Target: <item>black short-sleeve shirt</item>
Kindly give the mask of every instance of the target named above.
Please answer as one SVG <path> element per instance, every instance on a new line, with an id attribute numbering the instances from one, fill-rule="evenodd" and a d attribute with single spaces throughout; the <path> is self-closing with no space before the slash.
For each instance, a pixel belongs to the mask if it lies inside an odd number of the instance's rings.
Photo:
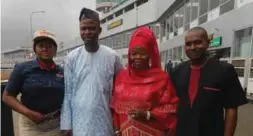
<path id="1" fill-rule="evenodd" d="M 46 114 L 54 111 L 60 109 L 63 100 L 64 94 L 64 81 L 63 70 L 62 68 L 58 66 L 53 70 L 49 71 L 41 69 L 38 64 L 37 60 L 33 60 L 33 61 L 26 62 L 19 64 L 16 65 L 8 81 L 7 85 L 5 89 L 8 93 L 13 94 L 17 94 L 21 93 L 21 102 L 30 109 L 39 112 Z"/>
<path id="2" fill-rule="evenodd" d="M 233 66 L 225 62 L 219 62 L 215 60 L 210 59 L 204 67 L 200 71 L 200 75 L 198 89 L 195 99 L 191 106 L 189 99 L 189 92 L 188 94 L 191 67 L 190 69 L 190 62 L 184 62 L 179 65 L 173 69 L 171 76 L 172 81 L 176 89 L 177 94 L 180 100 L 178 111 L 178 115 L 177 136 L 224 136 L 224 109 L 232 108 L 236 108 L 241 105 L 247 103 L 247 99 L 240 83 L 236 72 Z"/>

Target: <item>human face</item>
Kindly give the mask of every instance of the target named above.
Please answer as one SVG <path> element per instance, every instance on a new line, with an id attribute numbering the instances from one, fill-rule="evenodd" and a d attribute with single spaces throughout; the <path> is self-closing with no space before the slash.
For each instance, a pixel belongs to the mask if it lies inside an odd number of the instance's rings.
<path id="1" fill-rule="evenodd" d="M 85 19 L 80 21 L 80 33 L 81 37 L 86 44 L 92 43 L 90 44 L 97 42 L 98 40 L 99 35 L 101 32 L 101 27 L 100 27 L 98 22 L 91 19 Z"/>
<path id="2" fill-rule="evenodd" d="M 185 52 L 187 56 L 188 56 L 190 60 L 198 60 L 203 58 L 204 56 L 205 58 L 206 51 L 209 46 L 209 40 L 205 37 L 203 32 L 201 31 L 190 31 L 185 37 Z"/>
<path id="3" fill-rule="evenodd" d="M 37 43 L 36 43 L 35 47 L 35 51 L 38 58 L 44 60 L 52 60 L 56 53 L 56 47 L 54 42 L 50 39 L 44 39 L 42 40 Z"/>
<path id="4" fill-rule="evenodd" d="M 130 53 L 130 61 L 133 68 L 139 70 L 145 69 L 149 68 L 149 64 L 150 56 L 148 53 L 148 50 L 146 48 L 138 46 L 134 47 L 133 49 Z"/>

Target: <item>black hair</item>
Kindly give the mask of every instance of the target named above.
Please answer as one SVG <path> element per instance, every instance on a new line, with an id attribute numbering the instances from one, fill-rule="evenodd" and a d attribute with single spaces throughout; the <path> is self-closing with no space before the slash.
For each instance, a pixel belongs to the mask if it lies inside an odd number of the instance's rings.
<path id="1" fill-rule="evenodd" d="M 209 40 L 208 35 L 208 34 L 205 28 L 201 27 L 197 26 L 199 27 L 194 27 L 189 30 L 188 33 L 191 32 L 195 31 L 199 31 L 202 32 L 203 36 L 206 40 Z"/>

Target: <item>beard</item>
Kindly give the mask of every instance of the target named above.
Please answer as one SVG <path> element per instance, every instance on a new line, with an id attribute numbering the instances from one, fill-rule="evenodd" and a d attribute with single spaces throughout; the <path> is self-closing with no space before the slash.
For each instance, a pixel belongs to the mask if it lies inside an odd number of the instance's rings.
<path id="1" fill-rule="evenodd" d="M 192 60 L 201 60 L 207 57 L 209 55 L 205 52 L 200 54 L 199 54 L 196 56 L 190 54 L 188 57 Z"/>

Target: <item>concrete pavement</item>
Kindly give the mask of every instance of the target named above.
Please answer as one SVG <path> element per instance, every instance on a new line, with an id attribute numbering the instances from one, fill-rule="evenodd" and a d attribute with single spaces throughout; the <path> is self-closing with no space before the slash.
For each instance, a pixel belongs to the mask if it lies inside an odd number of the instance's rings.
<path id="1" fill-rule="evenodd" d="M 244 105 L 240 107 L 239 106 L 238 112 L 239 110 L 238 115 L 238 122 L 236 131 L 235 136 L 253 136 L 253 103 L 249 103 L 249 104 Z"/>
<path id="2" fill-rule="evenodd" d="M 249 103 L 249 104 L 244 105 L 240 107 L 239 106 L 238 112 L 239 110 L 238 115 L 238 122 L 236 131 L 235 136 L 253 136 L 253 103 Z M 18 118 L 18 114 L 15 113 L 14 116 L 14 122 L 15 132 L 15 136 L 19 136 L 18 133 L 18 124 L 17 126 Z"/>

